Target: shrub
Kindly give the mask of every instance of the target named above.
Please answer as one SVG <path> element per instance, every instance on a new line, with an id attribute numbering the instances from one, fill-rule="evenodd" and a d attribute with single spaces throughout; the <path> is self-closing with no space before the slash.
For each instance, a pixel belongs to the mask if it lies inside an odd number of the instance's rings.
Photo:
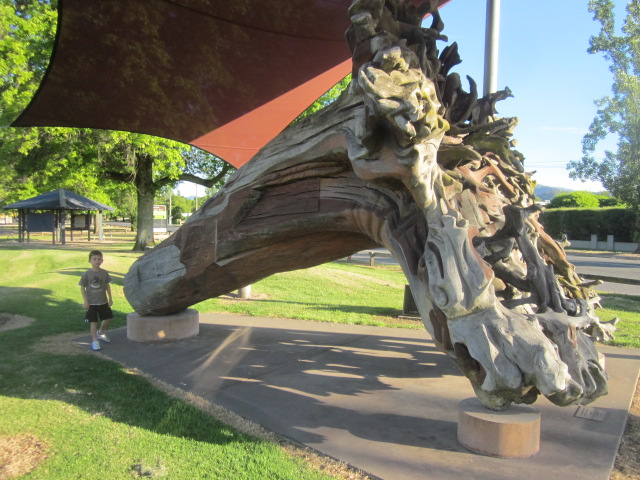
<path id="1" fill-rule="evenodd" d="M 171 212 L 172 222 L 174 224 L 180 224 L 183 220 L 183 215 L 184 211 L 182 207 L 178 205 L 173 207 Z"/>
<path id="2" fill-rule="evenodd" d="M 636 221 L 636 216 L 630 209 L 622 208 L 601 208 L 595 209 L 561 208 L 559 209 L 547 209 L 542 212 L 539 219 L 545 230 L 552 237 L 558 239 L 565 233 L 572 240 L 590 240 L 592 234 L 597 234 L 600 241 L 605 241 L 608 235 L 613 235 L 617 242 L 634 242 L 634 229 Z"/>
<path id="3" fill-rule="evenodd" d="M 598 195 L 599 207 L 625 207 L 626 205 L 625 203 L 617 198 L 606 195 Z"/>
<path id="4" fill-rule="evenodd" d="M 562 193 L 555 196 L 549 204 L 549 208 L 597 208 L 600 206 L 599 197 L 601 196 L 590 192 L 574 191 L 576 192 Z"/>

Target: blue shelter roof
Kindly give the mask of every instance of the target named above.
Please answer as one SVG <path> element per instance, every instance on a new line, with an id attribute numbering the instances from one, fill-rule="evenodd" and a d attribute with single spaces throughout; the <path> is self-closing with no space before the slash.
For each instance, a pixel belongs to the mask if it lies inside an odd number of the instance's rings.
<path id="1" fill-rule="evenodd" d="M 84 211 L 88 210 L 109 211 L 113 211 L 114 208 L 64 189 L 58 189 L 35 197 L 10 204 L 3 207 L 5 209 L 22 209 L 45 210 L 80 210 Z"/>

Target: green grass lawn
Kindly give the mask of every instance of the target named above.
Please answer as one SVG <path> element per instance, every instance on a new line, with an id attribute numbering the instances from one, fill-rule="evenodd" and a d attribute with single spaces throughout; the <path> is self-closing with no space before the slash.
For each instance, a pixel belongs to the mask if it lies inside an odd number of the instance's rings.
<path id="1" fill-rule="evenodd" d="M 39 440 L 51 456 L 23 478 L 50 479 L 123 479 L 127 478 L 214 479 L 325 479 L 330 477 L 310 468 L 307 464 L 286 454 L 278 444 L 257 439 L 233 430 L 202 411 L 159 390 L 141 376 L 132 374 L 116 363 L 91 355 L 58 355 L 41 351 L 33 347 L 40 338 L 62 333 L 87 331 L 80 302 L 79 276 L 88 266 L 88 249 L 6 246 L 0 246 L 0 311 L 34 318 L 35 322 L 28 327 L 0 332 L 0 439 L 27 433 Z M 105 265 L 114 278 L 114 327 L 123 326 L 130 309 L 122 293 L 122 277 L 137 255 L 125 250 L 131 245 L 104 246 Z M 0 478 L 5 478 L 0 468 Z"/>
<path id="2" fill-rule="evenodd" d="M 401 326 L 411 328 L 423 328 L 421 321 L 401 321 L 394 317 L 401 315 L 404 298 L 404 287 L 406 280 L 400 268 L 371 267 L 353 264 L 335 262 L 304 270 L 281 273 L 265 279 L 252 285 L 252 301 L 244 301 L 226 297 L 208 300 L 195 306 L 200 312 L 227 312 L 258 316 L 292 318 L 338 323 L 383 326 Z"/>
<path id="3" fill-rule="evenodd" d="M 615 338 L 609 344 L 617 346 L 640 348 L 640 296 L 600 293 L 603 309 L 597 312 L 601 321 L 605 322 L 616 317 L 620 318 L 620 323 L 618 323 Z"/>
<path id="4" fill-rule="evenodd" d="M 144 378 L 96 355 L 70 355 L 51 353 L 35 347 L 42 338 L 59 334 L 87 332 L 77 283 L 82 272 L 88 267 L 88 252 L 94 245 L 51 246 L 46 244 L 21 245 L 0 239 L 0 311 L 33 318 L 36 322 L 24 328 L 0 332 L 0 440 L 26 434 L 38 438 L 49 457 L 23 478 L 46 479 L 112 479 L 135 478 L 206 479 L 318 479 L 330 477 L 285 453 L 279 445 L 237 432 L 196 407 L 162 392 Z M 405 279 L 398 267 L 371 267 L 337 262 L 305 270 L 280 274 L 252 285 L 254 300 L 239 300 L 230 296 L 205 301 L 195 307 L 202 312 L 214 311 L 359 324 L 422 328 L 421 322 L 394 318 L 402 308 Z M 603 295 L 603 321 L 615 316 L 621 318 L 615 345 L 639 346 L 640 314 L 640 297 Z M 122 292 L 122 278 L 138 254 L 130 252 L 131 243 L 108 243 L 100 246 L 106 256 L 104 266 L 114 278 L 114 328 L 125 326 L 125 316 L 131 311 Z"/>

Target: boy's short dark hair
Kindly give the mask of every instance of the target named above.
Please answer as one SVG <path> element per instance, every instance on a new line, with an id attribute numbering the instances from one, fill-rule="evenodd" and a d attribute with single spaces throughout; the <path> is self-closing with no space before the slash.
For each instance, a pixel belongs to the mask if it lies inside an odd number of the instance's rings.
<path id="1" fill-rule="evenodd" d="M 97 250 L 92 250 L 89 254 L 89 261 L 91 261 L 91 259 L 94 255 L 95 256 L 103 257 L 103 253 L 101 251 Z"/>

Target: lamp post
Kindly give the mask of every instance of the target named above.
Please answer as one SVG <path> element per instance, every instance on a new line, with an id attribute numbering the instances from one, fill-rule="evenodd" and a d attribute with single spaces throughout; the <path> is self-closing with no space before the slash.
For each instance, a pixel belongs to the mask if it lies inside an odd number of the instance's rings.
<path id="1" fill-rule="evenodd" d="M 498 62 L 499 42 L 500 6 L 500 0 L 487 0 L 485 38 L 485 54 L 484 71 L 483 92 L 484 96 L 497 91 Z"/>

